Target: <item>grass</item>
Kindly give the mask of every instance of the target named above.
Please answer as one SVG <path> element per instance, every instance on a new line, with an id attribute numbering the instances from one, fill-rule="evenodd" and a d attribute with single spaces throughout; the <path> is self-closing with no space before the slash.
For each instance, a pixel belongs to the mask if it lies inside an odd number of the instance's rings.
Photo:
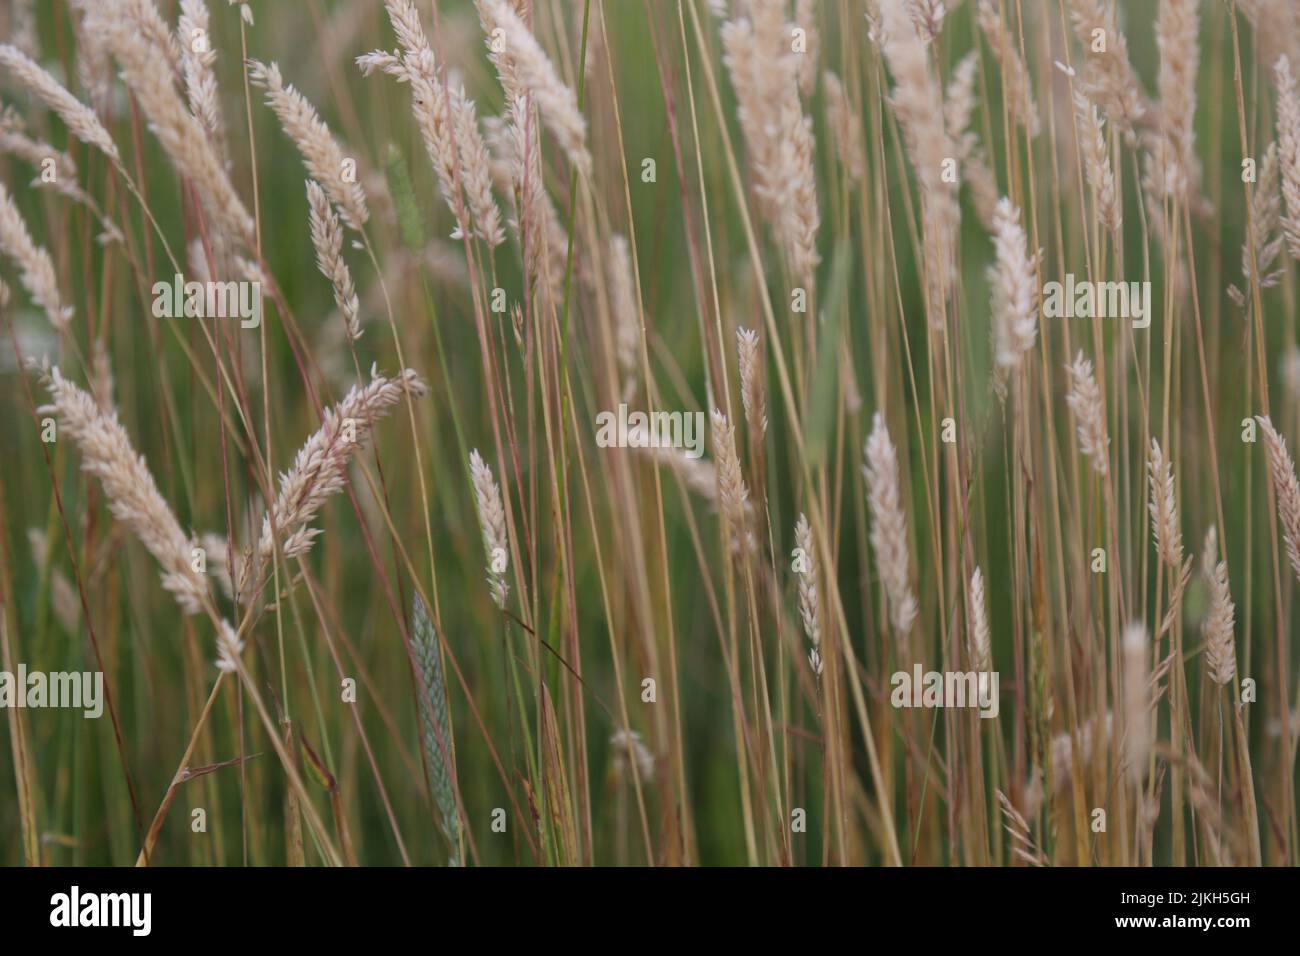
<path id="1" fill-rule="evenodd" d="M 12 3 L 0 33 L 95 113 L 76 114 L 12 54 L 0 79 L 0 175 L 14 212 L 0 216 L 0 396 L 0 670 L 102 670 L 110 697 L 99 721 L 71 709 L 4 708 L 0 861 L 9 865 L 1294 865 L 1300 858 L 1295 772 L 1300 504 L 1290 453 L 1300 439 L 1300 354 L 1294 338 L 1300 150 L 1277 57 L 1300 64 L 1300 20 L 1285 5 L 1153 0 L 1075 0 L 924 3 L 782 0 L 412 0 L 236 4 L 191 0 Z M 704 455 L 597 444 L 597 415 L 628 408 L 703 415 Z M 262 320 L 156 315 L 152 288 L 173 277 L 261 282 Z M 984 671 L 998 672 L 998 712 L 895 706 L 895 673 Z M 1042 304 L 1068 273 L 1079 282 L 1150 283 L 1150 316 L 1057 317 Z M 51 398 L 42 360 L 90 397 L 80 411 Z M 153 481 L 147 512 L 123 508 Z"/>

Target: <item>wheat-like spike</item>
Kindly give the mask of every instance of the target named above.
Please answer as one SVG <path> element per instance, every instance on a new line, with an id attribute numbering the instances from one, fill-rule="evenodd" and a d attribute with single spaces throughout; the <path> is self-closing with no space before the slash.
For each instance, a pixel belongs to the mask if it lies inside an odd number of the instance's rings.
<path id="1" fill-rule="evenodd" d="M 1145 627 L 1139 621 L 1127 625 L 1122 638 L 1124 739 L 1119 751 L 1133 784 L 1140 783 L 1144 775 L 1150 747 L 1151 710 L 1150 677 L 1150 646 Z"/>
<path id="2" fill-rule="evenodd" d="M 759 210 L 772 225 L 798 283 L 811 286 L 817 264 L 816 233 L 820 224 L 813 161 L 815 149 L 811 120 L 803 115 L 799 94 L 800 72 L 808 55 L 793 52 L 780 0 L 757 0 L 722 27 L 724 58 L 738 99 L 738 115 L 754 177 L 754 190 Z"/>
<path id="3" fill-rule="evenodd" d="M 206 582 L 192 567 L 191 542 L 161 495 L 143 457 L 136 453 L 114 410 L 105 412 L 90 393 L 64 379 L 56 365 L 42 376 L 53 403 L 38 409 L 38 413 L 55 415 L 62 430 L 73 438 L 83 454 L 83 470 L 99 478 L 112 515 L 131 530 L 162 567 L 162 586 L 171 593 L 186 614 L 198 613 L 206 596 Z"/>
<path id="4" fill-rule="evenodd" d="M 265 99 L 280 121 L 282 128 L 297 147 L 311 176 L 321 184 L 349 227 L 360 233 L 369 217 L 364 189 L 355 174 L 348 180 L 344 171 L 348 168 L 344 152 L 310 102 L 292 85 L 284 82 L 277 63 L 268 64 L 251 59 L 248 64 L 248 74 L 251 81 L 265 90 Z"/>
<path id="5" fill-rule="evenodd" d="M 466 206 L 457 185 L 458 164 L 456 123 L 444 84 L 439 74 L 435 57 L 424 32 L 418 13 L 410 0 L 385 0 L 385 7 L 402 51 L 401 57 L 379 50 L 359 57 L 356 61 L 364 76 L 379 69 L 410 85 L 412 98 L 412 114 L 435 172 L 441 194 L 457 220 L 455 235 L 463 235 L 469 228 Z"/>
<path id="6" fill-rule="evenodd" d="M 238 661 L 244 650 L 245 642 L 239 638 L 235 629 L 227 620 L 223 619 L 219 622 L 216 638 L 217 654 L 215 665 L 219 671 L 228 674 L 238 673 Z"/>
<path id="7" fill-rule="evenodd" d="M 799 112 L 797 88 L 798 56 L 791 51 L 781 4 L 778 0 L 759 0 L 754 4 L 737 8 L 737 17 L 723 24 L 721 31 L 723 56 L 737 99 L 737 114 L 753 179 L 753 189 L 758 211 L 776 228 L 782 228 L 782 213 L 792 180 L 791 152 L 785 148 L 784 136 L 789 127 L 787 115 Z"/>
<path id="8" fill-rule="evenodd" d="M 469 229 L 469 216 L 473 217 L 475 233 L 493 248 L 504 241 L 500 212 L 492 195 L 492 159 L 478 125 L 475 105 L 459 84 L 446 88 L 417 12 L 410 0 L 386 0 L 385 6 L 403 53 L 400 57 L 379 50 L 356 59 L 364 75 L 378 68 L 411 85 L 413 115 L 436 174 L 440 191 L 458 223 L 452 235 L 458 239 Z"/>
<path id="9" fill-rule="evenodd" d="M 181 0 L 181 12 L 177 27 L 180 61 L 191 112 L 203 125 L 219 152 L 224 155 L 225 132 L 219 97 L 219 91 L 213 66 L 216 60 L 216 52 L 212 45 L 208 10 L 204 0 Z"/>
<path id="10" fill-rule="evenodd" d="M 997 8 L 991 0 L 979 0 L 977 11 L 978 22 L 988 42 L 994 57 L 1001 66 L 1008 112 L 1015 121 L 1024 127 L 1031 138 L 1038 134 L 1040 123 L 1033 97 L 1028 71 L 1012 37 L 1003 22 Z"/>
<path id="11" fill-rule="evenodd" d="M 806 635 L 811 645 L 809 652 L 809 664 L 816 675 L 820 676 L 823 670 L 823 661 L 820 654 L 821 626 L 817 573 L 817 564 L 811 527 L 805 515 L 801 513 L 795 526 L 795 543 L 802 556 L 803 566 L 797 578 L 800 618 Z"/>
<path id="12" fill-rule="evenodd" d="M 527 95 L 519 79 L 513 51 L 508 44 L 499 42 L 499 38 L 504 37 L 504 29 L 500 24 L 498 18 L 498 6 L 496 0 L 474 0 L 488 51 L 488 57 L 494 66 L 505 93 L 507 105 L 512 99 Z M 520 12 L 517 6 L 515 11 Z"/>
<path id="13" fill-rule="evenodd" d="M 1113 235 L 1117 235 L 1121 222 L 1120 204 L 1114 175 L 1103 129 L 1103 122 L 1097 108 L 1086 95 L 1081 87 L 1075 87 L 1074 95 L 1075 121 L 1087 179 L 1093 197 L 1095 210 L 1101 225 Z"/>
<path id="14" fill-rule="evenodd" d="M 1285 202 L 1286 213 L 1281 222 L 1289 253 L 1293 258 L 1300 259 L 1300 98 L 1289 60 L 1285 55 L 1278 59 L 1274 72 L 1277 95 L 1277 132 L 1283 197 Z"/>
<path id="15" fill-rule="evenodd" d="M 160 51 L 118 11 L 114 0 L 106 0 L 102 5 L 93 7 L 87 18 L 87 29 L 97 31 L 119 62 L 122 78 L 136 98 L 174 168 L 193 184 L 203 202 L 204 208 L 219 230 L 231 238 L 249 244 L 254 236 L 254 222 L 230 181 L 224 166 L 200 122 L 192 116 L 175 88 L 172 72 L 159 68 Z"/>
<path id="16" fill-rule="evenodd" d="M 873 427 L 864 448 L 864 473 L 867 482 L 868 500 L 872 519 L 870 537 L 876 559 L 877 571 L 884 585 L 892 625 L 900 637 L 909 633 L 918 615 L 918 605 L 909 581 L 909 550 L 906 520 L 902 504 L 897 454 L 881 412 L 875 412 L 873 419 Z"/>
<path id="17" fill-rule="evenodd" d="M 738 365 L 741 384 L 741 397 L 746 419 L 750 429 L 761 437 L 766 432 L 767 424 L 765 401 L 764 368 L 759 335 L 753 329 L 741 328 L 737 332 Z"/>
<path id="18" fill-rule="evenodd" d="M 1287 556 L 1294 572 L 1300 580 L 1300 484 L 1297 480 L 1294 462 L 1284 440 L 1277 432 L 1268 416 L 1257 416 L 1256 420 L 1263 431 Z"/>
<path id="19" fill-rule="evenodd" d="M 1147 112 L 1147 100 L 1129 59 L 1126 38 L 1119 28 L 1109 0 L 1070 0 L 1072 22 L 1085 53 L 1084 82 L 1089 98 L 1099 103 L 1111 123 L 1131 141 L 1135 141 L 1135 126 Z M 1095 51 L 1093 44 L 1098 35 L 1105 40 L 1105 51 Z"/>
<path id="20" fill-rule="evenodd" d="M 919 34 L 926 43 L 931 43 L 939 36 L 945 19 L 949 11 L 949 4 L 955 7 L 961 0 L 907 0 L 908 11 Z"/>
<path id="21" fill-rule="evenodd" d="M 542 166 L 538 122 L 532 116 L 529 97 L 516 95 L 509 103 L 509 127 L 510 166 L 513 189 L 521 198 L 521 206 L 512 224 L 526 253 L 526 265 L 530 283 L 551 300 L 556 301 L 561 293 L 566 267 L 567 234 L 546 190 Z"/>
<path id="22" fill-rule="evenodd" d="M 784 207 L 781 231 L 794 275 L 807 286 L 813 285 L 816 267 L 820 260 L 816 247 L 816 236 L 820 224 L 814 164 L 815 147 L 812 119 L 803 115 L 796 100 L 792 108 L 785 110 L 785 136 L 786 148 L 791 154 L 790 166 L 792 175 L 789 199 Z"/>
<path id="23" fill-rule="evenodd" d="M 331 206 L 323 188 L 313 180 L 307 180 L 306 188 L 308 197 L 310 234 L 315 251 L 318 270 L 330 280 L 335 301 L 344 319 L 348 339 L 356 342 L 362 331 L 358 314 L 359 304 L 349 269 L 341 254 L 343 233 L 338 217 Z"/>
<path id="24" fill-rule="evenodd" d="M 1101 393 L 1094 377 L 1092 362 L 1080 351 L 1072 363 L 1066 366 L 1070 384 L 1067 400 L 1067 404 L 1074 417 L 1081 451 L 1087 456 L 1098 474 L 1104 476 L 1108 474 L 1108 459 L 1109 439 Z"/>
<path id="25" fill-rule="evenodd" d="M 1148 508 L 1151 517 L 1152 531 L 1157 553 L 1176 574 L 1181 567 L 1183 552 L 1175 495 L 1172 467 L 1156 439 L 1152 436 L 1148 460 L 1148 473 L 1150 496 Z"/>
<path id="26" fill-rule="evenodd" d="M 990 232 L 996 231 L 996 208 L 1001 196 L 996 179 L 979 146 L 978 136 L 970 127 L 970 121 L 976 102 L 975 87 L 979 59 L 977 51 L 970 51 L 954 69 L 944 97 L 944 112 L 945 126 L 964 180 L 969 187 L 979 217 Z"/>
<path id="27" fill-rule="evenodd" d="M 548 127 L 556 137 L 571 164 L 586 178 L 591 174 L 591 157 L 586 145 L 586 122 L 579 109 L 573 91 L 562 82 L 553 65 L 528 27 L 504 0 L 485 0 L 484 6 L 488 7 L 497 26 L 503 31 L 502 39 L 508 51 L 519 87 L 535 100 Z"/>
<path id="28" fill-rule="evenodd" d="M 1035 260 L 1029 257 L 1025 232 L 1020 222 L 1020 211 L 1004 196 L 996 207 L 994 236 L 996 260 L 989 270 L 989 279 L 992 289 L 992 309 L 996 340 L 996 361 L 1008 370 L 1018 366 L 1023 355 L 1032 348 L 1037 335 L 1038 285 L 1035 279 Z"/>
<path id="29" fill-rule="evenodd" d="M 944 320 L 942 306 L 954 274 L 953 251 L 960 219 L 956 183 L 947 182 L 942 174 L 946 159 L 956 155 L 956 147 L 950 140 L 945 126 L 942 93 L 931 72 L 925 47 L 915 28 L 905 0 L 880 0 L 883 53 L 896 83 L 890 102 L 899 121 L 920 188 L 928 296 L 927 311 L 931 327 L 942 327 Z"/>
<path id="30" fill-rule="evenodd" d="M 711 414 L 718 494 L 721 510 L 731 531 L 733 547 L 738 549 L 742 546 L 747 548 L 753 543 L 747 520 L 750 505 L 748 489 L 743 479 L 735 442 L 735 428 L 720 409 L 715 408 Z"/>
<path id="31" fill-rule="evenodd" d="M 109 0 L 118 6 L 118 19 L 129 29 L 133 29 L 162 57 L 173 74 L 181 73 L 181 52 L 180 45 L 153 0 Z"/>
<path id="32" fill-rule="evenodd" d="M 277 498 L 263 520 L 257 551 L 256 576 L 272 557 L 277 539 L 282 543 L 284 557 L 300 556 L 310 550 L 320 530 L 308 526 L 325 501 L 344 486 L 346 466 L 357 450 L 361 448 L 374 425 L 405 396 L 422 396 L 427 389 L 414 370 L 406 369 L 392 379 L 381 377 L 373 367 L 370 382 L 363 386 L 355 384 L 341 402 L 324 411 L 322 425 L 299 450 L 290 469 L 281 475 Z"/>
<path id="33" fill-rule="evenodd" d="M 115 165 L 120 165 L 120 155 L 111 137 L 92 109 L 80 101 L 20 49 L 12 44 L 0 44 L 0 64 L 12 74 L 17 81 L 60 117 L 72 135 L 81 141 L 98 149 L 111 159 Z"/>
<path id="34" fill-rule="evenodd" d="M 457 85 L 450 89 L 450 107 L 459 159 L 461 179 L 475 225 L 475 233 L 493 248 L 505 241 L 499 210 L 491 192 L 491 167 L 488 151 L 478 126 L 475 104 L 465 93 L 461 86 Z"/>
<path id="35" fill-rule="evenodd" d="M 991 632 L 988 615 L 984 579 L 981 569 L 977 566 L 972 573 L 970 580 L 968 612 L 968 627 L 969 651 L 976 670 L 986 672 L 991 671 Z"/>
<path id="36" fill-rule="evenodd" d="M 865 160 L 861 119 L 850 104 L 842 83 L 836 74 L 827 70 L 823 75 L 822 86 L 826 100 L 826 119 L 837 154 L 850 179 L 855 182 L 861 182 L 865 176 Z"/>
<path id="37" fill-rule="evenodd" d="M 0 250 L 18 266 L 21 284 L 45 311 L 52 325 L 60 331 L 66 330 L 73 313 L 72 307 L 62 305 L 54 266 L 48 252 L 33 241 L 25 222 L 4 185 L 0 182 Z"/>
<path id="38" fill-rule="evenodd" d="M 1248 288 L 1254 274 L 1258 276 L 1258 282 L 1261 289 L 1271 288 L 1279 283 L 1283 274 L 1282 270 L 1271 271 L 1282 250 L 1286 236 L 1281 230 L 1281 195 L 1279 189 L 1279 151 L 1276 143 L 1270 143 L 1257 169 L 1257 180 L 1252 194 L 1251 213 L 1253 223 L 1254 243 L 1252 248 L 1249 232 L 1242 248 L 1242 273 Z M 1240 299 L 1244 303 L 1244 293 Z"/>
<path id="39" fill-rule="evenodd" d="M 969 130 L 970 120 L 976 104 L 975 83 L 979 59 L 977 51 L 971 51 L 961 60 L 953 71 L 944 95 L 944 117 L 946 132 L 957 149 L 957 158 L 963 158 L 969 154 L 975 143 L 975 134 Z"/>
<path id="40" fill-rule="evenodd" d="M 475 449 L 471 451 L 469 462 L 478 518 L 485 551 L 488 559 L 488 580 L 493 601 L 500 609 L 504 607 L 509 588 L 505 575 L 508 567 L 509 553 L 506 516 L 500 489 L 489 466 Z"/>
<path id="41" fill-rule="evenodd" d="M 609 293 L 616 358 L 624 379 L 624 398 L 630 397 L 637 378 L 638 353 L 641 333 L 633 272 L 627 239 L 621 235 L 614 235 L 609 242 L 609 258 L 607 270 L 610 293 Z"/>
<path id="42" fill-rule="evenodd" d="M 413 598 L 412 650 L 420 673 L 423 690 L 420 700 L 422 739 L 430 788 L 439 810 L 442 830 L 451 845 L 450 866 L 459 866 L 461 824 L 455 789 L 455 754 L 440 647 L 436 631 L 418 592 Z"/>
<path id="43" fill-rule="evenodd" d="M 87 20 L 90 9 L 98 0 L 70 0 L 71 6 L 76 13 L 74 20 L 76 39 L 76 69 L 79 86 L 85 92 L 92 107 L 101 114 L 108 110 L 111 102 L 112 88 L 112 66 L 110 53 L 102 37 L 87 27 Z"/>
<path id="44" fill-rule="evenodd" d="M 1204 639 L 1207 671 L 1212 680 L 1219 685 L 1228 685 L 1235 674 L 1235 653 L 1234 638 L 1235 608 L 1231 597 L 1226 561 L 1218 561 L 1217 530 L 1212 525 L 1207 533 L 1202 556 L 1202 570 L 1209 588 L 1211 602 L 1201 625 Z"/>
<path id="45" fill-rule="evenodd" d="M 1199 60 L 1197 0 L 1161 0 L 1155 28 L 1160 57 L 1157 86 L 1160 97 L 1161 142 L 1156 148 L 1157 160 L 1165 170 L 1164 181 L 1166 194 L 1179 198 L 1186 197 L 1198 174 L 1193 148 L 1193 121 L 1196 104 L 1196 78 Z"/>

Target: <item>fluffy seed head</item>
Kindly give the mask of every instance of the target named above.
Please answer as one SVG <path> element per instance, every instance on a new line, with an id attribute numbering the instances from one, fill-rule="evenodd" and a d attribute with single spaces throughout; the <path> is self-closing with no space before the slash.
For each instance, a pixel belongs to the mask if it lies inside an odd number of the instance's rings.
<path id="1" fill-rule="evenodd" d="M 1278 514 L 1288 559 L 1295 574 L 1300 580 L 1300 483 L 1296 476 L 1294 462 L 1284 440 L 1275 429 L 1268 416 L 1256 416 L 1263 434 L 1277 502 Z"/>
<path id="2" fill-rule="evenodd" d="M 0 182 L 0 250 L 18 266 L 21 283 L 36 302 L 41 305 L 53 326 L 60 331 L 66 329 L 73 313 L 72 307 L 62 305 L 53 263 L 47 251 L 34 243 L 22 217 L 4 185 Z"/>
<path id="3" fill-rule="evenodd" d="M 1148 473 L 1150 493 L 1149 506 L 1153 536 L 1157 552 L 1170 568 L 1176 571 L 1181 568 L 1183 551 L 1175 495 L 1174 479 L 1171 465 L 1157 441 L 1153 436 L 1148 459 Z"/>
<path id="4" fill-rule="evenodd" d="M 1081 450 L 1088 458 L 1099 475 L 1105 476 L 1108 472 L 1108 452 L 1109 440 L 1101 394 L 1093 374 L 1093 365 L 1080 351 L 1072 363 L 1066 367 L 1070 382 L 1067 403 L 1074 417 Z"/>
<path id="5" fill-rule="evenodd" d="M 335 301 L 343 317 L 348 339 L 355 342 L 360 336 L 359 304 L 348 265 L 341 255 L 343 232 L 339 220 L 320 185 L 313 180 L 308 180 L 306 186 L 309 205 L 310 234 L 315 251 L 318 269 L 331 283 Z"/>
<path id="6" fill-rule="evenodd" d="M 864 449 L 864 473 L 867 483 L 868 501 L 872 519 L 870 537 L 876 559 L 877 571 L 884 585 L 892 625 L 900 636 L 909 633 L 918 614 L 918 606 L 909 581 L 909 550 L 906 520 L 902 505 L 897 454 L 881 413 L 877 411 L 873 418 L 873 427 Z"/>
<path id="7" fill-rule="evenodd" d="M 509 554 L 506 517 L 500 490 L 490 468 L 475 449 L 470 454 L 470 469 L 480 527 L 485 550 L 489 559 L 488 578 L 493 600 L 502 609 L 509 590 L 505 577 Z"/>
<path id="8" fill-rule="evenodd" d="M 355 160 L 348 159 L 314 108 L 293 85 L 284 83 L 277 62 L 267 64 L 251 59 L 248 64 L 250 81 L 265 90 L 266 102 L 275 113 L 286 133 L 296 144 L 310 173 L 323 187 L 349 227 L 359 233 L 369 217 L 365 194 L 357 173 Z"/>
<path id="9" fill-rule="evenodd" d="M 131 530 L 162 567 L 162 584 L 175 598 L 186 614 L 199 613 L 206 590 L 205 581 L 191 566 L 191 537 L 185 534 L 160 493 L 143 457 L 136 453 L 115 412 L 102 410 L 92 395 L 63 378 L 56 365 L 44 378 L 52 403 L 37 410 L 41 413 L 56 415 L 63 432 L 71 436 L 82 452 L 83 470 L 99 478 L 111 513 Z"/>
<path id="10" fill-rule="evenodd" d="M 1035 260 L 1029 257 L 1025 232 L 1020 222 L 1020 212 L 1005 196 L 996 207 L 994 236 L 996 261 L 989 271 L 989 279 L 992 289 L 992 307 L 996 344 L 996 357 L 998 364 L 1008 369 L 1018 366 L 1024 354 L 1032 348 L 1037 334 L 1038 287 L 1035 277 Z"/>
<path id="11" fill-rule="evenodd" d="M 763 364 L 760 339 L 757 333 L 750 329 L 742 328 L 737 330 L 738 362 L 741 384 L 742 403 L 749 428 L 761 437 L 765 433 L 767 426 Z"/>

